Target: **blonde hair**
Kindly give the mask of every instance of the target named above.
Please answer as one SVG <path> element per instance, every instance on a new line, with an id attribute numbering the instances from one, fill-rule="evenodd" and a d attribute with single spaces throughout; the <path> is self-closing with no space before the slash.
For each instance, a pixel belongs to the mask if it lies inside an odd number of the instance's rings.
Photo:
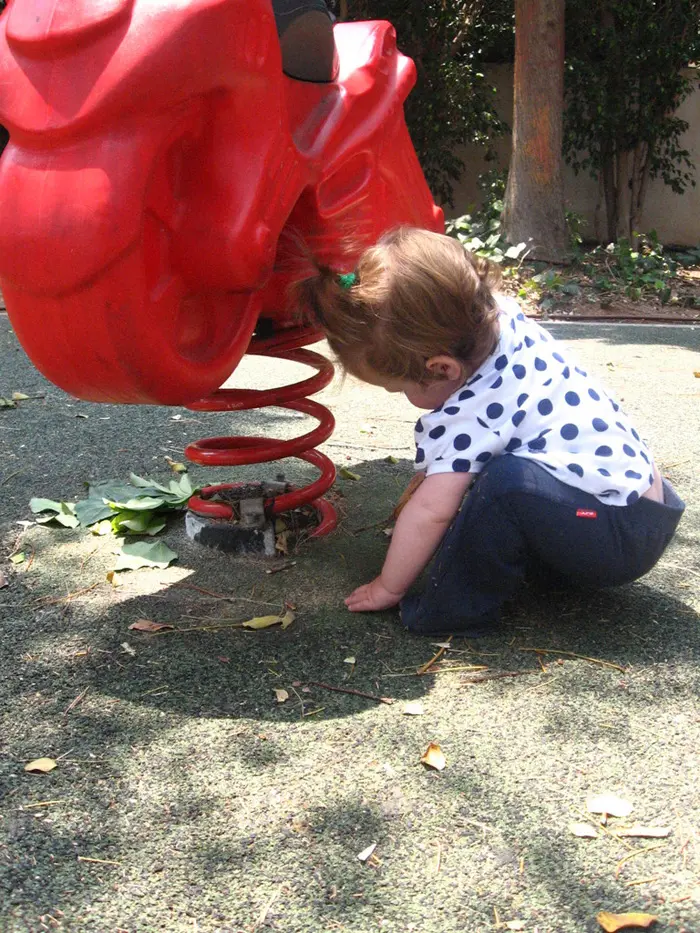
<path id="1" fill-rule="evenodd" d="M 441 377 L 428 374 L 425 363 L 432 356 L 444 354 L 454 357 L 470 372 L 479 366 L 495 346 L 497 307 L 493 292 L 500 279 L 498 272 L 487 262 L 465 251 L 459 242 L 447 236 L 416 228 L 400 227 L 383 236 L 377 244 L 363 252 L 357 264 L 354 283 L 348 288 L 341 285 L 336 271 L 316 262 L 316 274 L 297 283 L 295 288 L 298 305 L 325 330 L 328 341 L 343 367 L 350 372 L 365 366 L 382 376 L 424 383 Z"/>

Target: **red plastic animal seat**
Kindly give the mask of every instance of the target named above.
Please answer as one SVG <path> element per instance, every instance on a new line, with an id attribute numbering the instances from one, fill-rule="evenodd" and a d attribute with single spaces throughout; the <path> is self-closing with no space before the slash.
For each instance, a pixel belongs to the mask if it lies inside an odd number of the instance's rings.
<path id="1" fill-rule="evenodd" d="M 338 25 L 335 30 L 340 62 L 338 81 L 322 86 L 284 77 L 270 0 L 12 0 L 0 18 L 0 121 L 9 128 L 11 140 L 0 162 L 0 282 L 14 330 L 30 357 L 47 378 L 75 396 L 93 401 L 182 404 L 206 397 L 227 379 L 245 352 L 260 316 L 268 320 L 267 333 L 294 327 L 285 299 L 286 277 L 274 269 L 282 230 L 294 227 L 328 262 L 340 262 L 348 235 L 360 249 L 393 225 L 405 222 L 442 230 L 442 212 L 433 204 L 405 127 L 402 105 L 416 77 L 413 63 L 397 51 L 393 27 L 383 22 Z M 297 346 L 319 338 L 309 329 L 292 341 Z"/>

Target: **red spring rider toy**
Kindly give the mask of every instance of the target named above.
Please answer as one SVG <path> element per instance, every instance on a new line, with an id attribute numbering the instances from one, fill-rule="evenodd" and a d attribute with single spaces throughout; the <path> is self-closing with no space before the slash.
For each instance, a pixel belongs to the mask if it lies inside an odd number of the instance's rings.
<path id="1" fill-rule="evenodd" d="M 270 0 L 10 0 L 0 18 L 0 118 L 11 137 L 0 163 L 0 282 L 14 331 L 38 369 L 55 384 L 82 400 L 186 406 L 202 410 L 239 410 L 275 405 L 312 415 L 320 422 L 313 431 L 289 442 L 263 438 L 212 438 L 190 445 L 185 453 L 193 462 L 221 466 L 298 456 L 320 468 L 320 478 L 309 486 L 265 498 L 266 517 L 312 502 L 321 512 L 317 536 L 335 525 L 333 508 L 319 499 L 334 481 L 333 463 L 313 448 L 330 436 L 334 425 L 329 411 L 307 397 L 330 383 L 334 369 L 325 358 L 303 347 L 323 337 L 314 326 L 298 326 L 286 304 L 280 236 L 286 227 L 302 235 L 315 254 L 333 266 L 348 262 L 342 246 L 349 233 L 361 249 L 401 222 L 442 230 L 442 212 L 433 203 L 405 126 L 402 105 L 416 78 L 413 62 L 397 52 L 394 29 L 386 21 L 337 25 L 334 30 L 339 67 L 335 81 L 314 84 L 284 76 Z M 296 360 L 319 371 L 296 385 L 264 391 L 220 389 L 245 353 Z M 208 487 L 189 506 L 204 526 L 229 524 L 234 512 L 224 487 Z"/>

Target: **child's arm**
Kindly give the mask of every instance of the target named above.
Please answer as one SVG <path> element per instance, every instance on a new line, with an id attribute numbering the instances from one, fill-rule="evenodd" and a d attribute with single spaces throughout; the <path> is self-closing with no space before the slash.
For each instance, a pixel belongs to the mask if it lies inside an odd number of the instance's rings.
<path id="1" fill-rule="evenodd" d="M 381 574 L 370 583 L 356 589 L 344 602 L 351 611 L 376 611 L 396 605 L 430 560 L 457 512 L 467 489 L 474 477 L 472 473 L 439 473 L 427 477 L 404 507 L 398 518 Z"/>

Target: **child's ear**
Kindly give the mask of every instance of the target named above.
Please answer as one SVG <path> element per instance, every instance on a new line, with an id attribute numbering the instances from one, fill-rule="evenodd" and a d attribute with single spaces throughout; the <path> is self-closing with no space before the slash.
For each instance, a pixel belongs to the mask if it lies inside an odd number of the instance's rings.
<path id="1" fill-rule="evenodd" d="M 455 381 L 466 377 L 465 369 L 459 361 L 448 355 L 437 355 L 428 359 L 426 363 L 426 370 L 435 378 L 446 381 Z"/>

